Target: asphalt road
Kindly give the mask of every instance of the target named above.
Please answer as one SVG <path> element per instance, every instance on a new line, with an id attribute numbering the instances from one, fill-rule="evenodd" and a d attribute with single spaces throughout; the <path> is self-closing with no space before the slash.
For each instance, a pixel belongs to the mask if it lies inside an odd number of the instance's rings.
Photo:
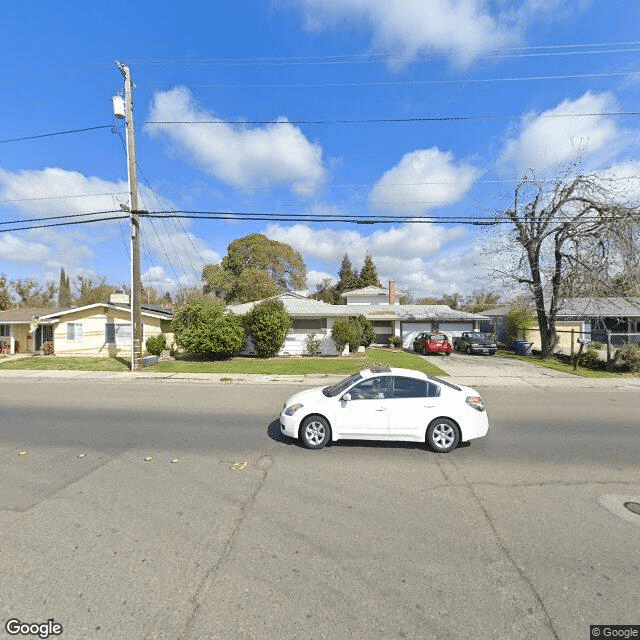
<path id="1" fill-rule="evenodd" d="M 640 443 L 637 390 L 481 388 L 492 421 L 489 437 L 439 456 L 412 444 L 348 442 L 313 453 L 281 438 L 276 420 L 283 401 L 301 385 L 199 384 L 170 381 L 32 381 L 4 378 L 0 398 L 0 503 L 1 522 L 0 637 L 7 637 L 4 621 L 42 622 L 52 618 L 63 625 L 62 639 L 161 639 L 418 638 L 423 639 L 588 638 L 590 623 L 640 623 L 640 519 L 619 507 L 625 498 L 640 496 Z"/>

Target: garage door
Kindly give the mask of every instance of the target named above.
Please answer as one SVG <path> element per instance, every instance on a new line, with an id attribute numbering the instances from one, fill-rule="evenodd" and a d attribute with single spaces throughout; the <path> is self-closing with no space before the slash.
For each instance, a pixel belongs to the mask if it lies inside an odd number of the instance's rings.
<path id="1" fill-rule="evenodd" d="M 440 322 L 439 327 L 439 331 L 444 332 L 450 339 L 453 337 L 459 337 L 462 332 L 469 331 L 473 331 L 473 322 Z"/>
<path id="2" fill-rule="evenodd" d="M 418 334 L 422 332 L 431 331 L 432 327 L 430 320 L 429 322 L 403 322 L 401 325 L 401 331 L 403 343 L 403 347 L 406 348 L 411 349 L 413 345 L 413 341 Z"/>

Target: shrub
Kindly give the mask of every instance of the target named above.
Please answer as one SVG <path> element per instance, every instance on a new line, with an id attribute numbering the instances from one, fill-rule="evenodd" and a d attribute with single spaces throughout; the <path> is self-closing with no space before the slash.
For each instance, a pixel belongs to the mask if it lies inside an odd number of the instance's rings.
<path id="1" fill-rule="evenodd" d="M 361 339 L 360 346 L 368 347 L 375 341 L 376 337 L 374 329 L 372 323 L 363 315 L 361 314 L 355 318 L 359 324 L 361 329 Z"/>
<path id="2" fill-rule="evenodd" d="M 43 355 L 47 356 L 48 355 L 53 355 L 54 353 L 54 345 L 53 341 L 47 340 L 49 341 L 44 341 L 42 345 Z"/>
<path id="3" fill-rule="evenodd" d="M 153 355 L 160 356 L 162 352 L 166 349 L 166 337 L 163 333 L 157 334 L 159 335 L 149 337 L 146 341 L 146 348 L 149 354 Z"/>
<path id="4" fill-rule="evenodd" d="M 321 339 L 317 337 L 315 333 L 311 333 L 307 335 L 305 340 L 303 354 L 308 356 L 312 356 L 316 354 L 320 347 L 321 343 Z"/>
<path id="5" fill-rule="evenodd" d="M 578 361 L 578 365 L 584 368 L 595 370 L 602 368 L 602 363 L 599 356 L 599 351 L 591 343 L 580 355 Z M 578 356 L 576 353 L 573 357 L 574 362 Z"/>
<path id="6" fill-rule="evenodd" d="M 225 314 L 223 304 L 201 298 L 194 298 L 185 304 L 178 307 L 175 312 L 172 324 L 176 344 L 187 352 L 203 357 L 227 358 L 238 352 L 244 347 L 246 339 L 246 332 L 241 318 L 231 313 Z"/>
<path id="7" fill-rule="evenodd" d="M 630 371 L 634 373 L 640 373 L 640 344 L 626 344 L 619 350 L 617 355 Z"/>
<path id="8" fill-rule="evenodd" d="M 343 350 L 345 345 L 349 345 L 350 351 L 356 351 L 361 344 L 362 336 L 362 331 L 360 323 L 354 318 L 344 317 L 336 319 L 332 328 L 331 335 L 337 346 L 339 351 Z"/>
<path id="9" fill-rule="evenodd" d="M 281 301 L 276 299 L 270 299 L 257 304 L 245 317 L 246 327 L 251 336 L 254 346 L 259 357 L 266 358 L 275 356 L 282 347 L 292 322 Z"/>
<path id="10" fill-rule="evenodd" d="M 401 348 L 403 344 L 402 338 L 399 336 L 394 335 L 389 337 L 388 341 L 390 346 L 393 347 L 397 348 Z"/>

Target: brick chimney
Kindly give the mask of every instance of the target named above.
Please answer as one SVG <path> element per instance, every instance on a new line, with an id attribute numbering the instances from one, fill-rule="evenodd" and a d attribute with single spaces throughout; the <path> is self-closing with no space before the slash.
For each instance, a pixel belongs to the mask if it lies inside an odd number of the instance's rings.
<path id="1" fill-rule="evenodd" d="M 395 305 L 396 303 L 396 285 L 394 281 L 390 279 L 388 287 L 389 303 L 391 305 Z"/>

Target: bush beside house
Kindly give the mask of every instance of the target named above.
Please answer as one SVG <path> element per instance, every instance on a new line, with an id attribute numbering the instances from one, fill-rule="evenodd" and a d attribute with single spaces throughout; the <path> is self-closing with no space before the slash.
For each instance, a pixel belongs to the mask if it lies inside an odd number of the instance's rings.
<path id="1" fill-rule="evenodd" d="M 172 325 L 176 344 L 186 352 L 203 357 L 213 357 L 219 359 L 230 357 L 242 349 L 246 340 L 246 334 L 242 318 L 232 313 L 224 314 L 224 308 L 222 304 L 201 298 L 195 298 L 175 310 Z"/>
<path id="2" fill-rule="evenodd" d="M 292 321 L 282 302 L 277 299 L 268 299 L 256 305 L 245 315 L 245 324 L 254 346 L 259 357 L 266 358 L 275 356 L 283 346 L 287 335 L 292 325 Z"/>

